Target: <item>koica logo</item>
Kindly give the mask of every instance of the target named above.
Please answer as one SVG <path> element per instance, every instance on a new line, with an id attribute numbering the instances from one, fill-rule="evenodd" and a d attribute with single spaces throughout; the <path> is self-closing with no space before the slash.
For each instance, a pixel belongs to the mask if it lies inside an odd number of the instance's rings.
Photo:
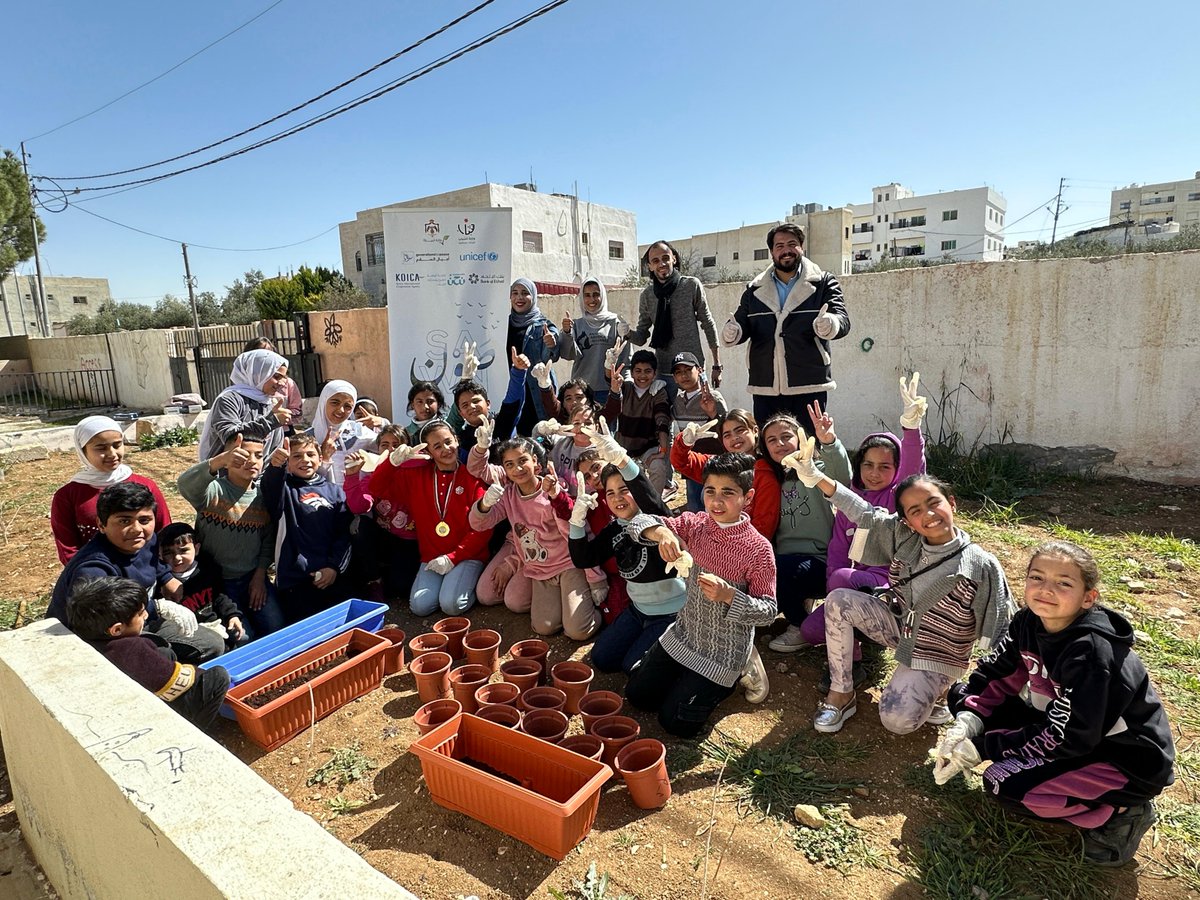
<path id="1" fill-rule="evenodd" d="M 420 282 L 420 276 L 414 272 L 406 272 L 404 273 L 396 273 L 394 276 L 394 284 L 398 287 L 418 287 Z"/>
<path id="2" fill-rule="evenodd" d="M 469 252 L 460 254 L 460 261 L 481 261 L 496 262 L 499 258 L 499 254 L 495 252 L 484 252 Z"/>
<path id="3" fill-rule="evenodd" d="M 464 285 L 466 282 L 466 276 L 462 273 L 453 273 L 448 275 L 446 284 L 451 285 Z"/>

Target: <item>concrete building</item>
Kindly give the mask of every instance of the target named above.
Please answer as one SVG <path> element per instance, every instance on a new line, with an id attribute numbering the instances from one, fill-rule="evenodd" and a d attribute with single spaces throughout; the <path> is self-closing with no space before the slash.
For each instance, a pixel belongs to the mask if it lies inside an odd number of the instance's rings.
<path id="1" fill-rule="evenodd" d="M 1110 212 L 1110 224 L 1120 224 L 1130 220 L 1137 225 L 1166 225 L 1177 221 L 1182 227 L 1200 226 L 1200 170 L 1193 179 L 1174 182 L 1143 185 L 1135 184 L 1111 191 Z"/>
<path id="2" fill-rule="evenodd" d="M 111 301 L 111 292 L 107 278 L 67 277 L 44 277 L 47 317 L 53 333 L 54 326 L 64 324 L 78 313 L 95 314 L 102 304 Z M 0 318 L 0 336 L 25 335 L 42 336 L 32 298 L 36 290 L 36 277 L 14 274 L 0 281 L 0 304 L 3 308 L 3 314 Z"/>
<path id="3" fill-rule="evenodd" d="M 899 259 L 936 260 L 948 257 L 956 261 L 998 261 L 1003 259 L 1006 200 L 1001 194 L 987 187 L 919 195 L 897 182 L 873 188 L 871 202 L 852 206 L 853 219 L 851 240 L 854 270 L 865 268 L 885 258 Z"/>
<path id="4" fill-rule="evenodd" d="M 637 261 L 636 215 L 632 212 L 581 200 L 572 195 L 539 192 L 530 184 L 512 186 L 489 183 L 357 212 L 355 220 L 339 224 L 344 274 L 382 306 L 386 299 L 383 209 L 412 207 L 451 208 L 511 208 L 513 212 L 513 274 L 538 282 L 577 283 L 583 274 L 597 275 L 608 284 L 618 284 Z"/>

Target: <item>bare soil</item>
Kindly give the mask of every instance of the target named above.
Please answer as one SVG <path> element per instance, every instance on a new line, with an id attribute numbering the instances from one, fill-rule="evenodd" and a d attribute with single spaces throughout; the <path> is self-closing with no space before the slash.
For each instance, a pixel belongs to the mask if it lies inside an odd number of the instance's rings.
<path id="1" fill-rule="evenodd" d="M 845 897 L 906 898 L 924 895 L 913 877 L 911 853 L 925 827 L 938 817 L 938 803 L 910 787 L 913 769 L 923 767 L 936 730 L 927 726 L 908 736 L 888 735 L 878 723 L 876 686 L 861 694 L 857 713 L 837 739 L 862 745 L 867 755 L 857 765 L 824 765 L 823 772 L 862 786 L 837 797 L 886 860 L 882 869 L 854 868 L 848 876 L 808 862 L 793 846 L 789 819 L 741 813 L 720 781 L 720 767 L 687 743 L 665 738 L 655 719 L 634 711 L 644 735 L 666 740 L 674 794 L 664 810 L 644 811 L 634 807 L 618 777 L 603 792 L 595 825 L 585 841 L 560 864 L 486 826 L 433 804 L 424 785 L 418 759 L 405 751 L 418 734 L 411 717 L 420 704 L 412 678 L 406 671 L 386 678 L 381 689 L 350 703 L 273 753 L 265 753 L 242 735 L 234 722 L 222 720 L 215 736 L 233 753 L 374 866 L 422 898 L 547 898 L 550 887 L 566 892 L 592 862 L 612 875 L 609 897 L 622 893 L 641 898 Z M 1108 535 L 1136 531 L 1200 539 L 1200 488 L 1162 486 L 1118 480 L 1051 489 L 1021 503 L 1027 520 L 1004 531 L 1027 541 L 1045 539 L 1051 519 Z M 3 627 L 11 627 L 19 600 L 36 615 L 59 570 L 47 524 L 50 496 L 76 467 L 74 456 L 62 454 L 45 461 L 13 465 L 0 483 L 0 575 L 4 584 Z M 818 651 L 783 656 L 766 650 L 767 633 L 758 640 L 773 685 L 763 705 L 749 706 L 738 693 L 721 707 L 716 727 L 741 741 L 770 745 L 809 729 L 823 657 Z M 1104 896 L 1154 898 L 1189 896 L 1183 880 L 1161 877 L 1162 850 L 1147 837 L 1135 865 L 1111 873 Z M 1200 572 L 1166 572 L 1152 580 L 1139 600 L 1152 610 L 1181 609 L 1180 635 L 1194 639 L 1200 631 Z M 370 778 L 348 785 L 334 808 L 335 788 L 305 784 L 333 749 L 356 744 L 380 765 Z M 196 458 L 194 446 L 131 455 L 134 470 L 155 478 L 180 519 L 190 512 L 173 491 L 174 477 Z M 532 635 L 527 619 L 501 610 L 475 608 L 469 614 L 473 628 L 494 628 L 503 634 L 502 650 Z M 1014 543 L 999 543 L 980 541 L 999 556 L 1013 585 L 1020 585 L 1028 555 Z M 410 636 L 432 629 L 432 621 L 413 618 L 403 603 L 386 617 Z M 560 637 L 550 639 L 550 661 L 587 660 L 587 649 Z M 624 677 L 597 675 L 592 688 L 623 692 Z M 1190 803 L 1194 785 L 1182 777 L 1166 794 Z M 12 822 L 11 793 L 0 794 L 0 832 Z M 1176 742 L 1187 749 L 1200 737 L 1181 726 Z M 341 815 L 334 811 L 355 802 L 363 805 Z M 574 716 L 569 735 L 583 730 Z"/>

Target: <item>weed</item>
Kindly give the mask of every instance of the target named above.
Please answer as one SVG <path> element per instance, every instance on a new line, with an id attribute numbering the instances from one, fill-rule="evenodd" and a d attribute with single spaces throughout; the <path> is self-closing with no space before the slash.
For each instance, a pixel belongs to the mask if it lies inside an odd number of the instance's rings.
<path id="1" fill-rule="evenodd" d="M 793 831 L 793 845 L 812 863 L 835 869 L 845 875 L 855 867 L 880 868 L 884 861 L 884 852 L 866 842 L 862 828 L 848 819 L 848 808 L 844 805 L 820 807 L 827 824 L 820 829 L 798 828 Z"/>
<path id="2" fill-rule="evenodd" d="M 360 808 L 365 805 L 365 801 L 352 800 L 339 793 L 328 802 L 329 809 L 336 815 L 343 815 Z"/>
<path id="3" fill-rule="evenodd" d="M 602 875 L 598 875 L 595 861 L 592 860 L 582 880 L 575 880 L 568 893 L 564 893 L 554 888 L 549 888 L 549 893 L 557 900 L 634 900 L 628 895 L 622 894 L 610 898 L 607 893 L 610 875 L 607 871 Z"/>
<path id="4" fill-rule="evenodd" d="M 990 497 L 985 497 L 981 506 L 974 514 L 975 519 L 1000 527 L 1013 527 L 1021 524 L 1025 517 L 1017 513 L 1017 502 L 1005 505 L 998 503 Z"/>
<path id="5" fill-rule="evenodd" d="M 166 447 L 195 445 L 199 440 L 199 433 L 197 429 L 192 427 L 178 426 L 164 431 L 144 434 L 138 439 L 138 446 L 141 451 L 150 451 Z"/>
<path id="6" fill-rule="evenodd" d="M 772 747 L 750 746 L 718 730 L 700 746 L 707 757 L 725 766 L 725 782 L 735 796 L 739 813 L 743 815 L 756 808 L 764 815 L 785 819 L 797 804 L 819 801 L 838 791 L 859 786 L 859 780 L 846 780 L 821 774 L 813 768 L 813 763 L 856 762 L 866 757 L 866 751 L 855 741 L 818 740 L 816 736 L 800 733 Z"/>
<path id="7" fill-rule="evenodd" d="M 704 757 L 698 742 L 681 740 L 668 745 L 666 760 L 669 771 L 677 773 L 693 769 L 703 761 Z"/>
<path id="8" fill-rule="evenodd" d="M 362 753 L 357 743 L 343 748 L 325 750 L 333 755 L 308 780 L 308 785 L 337 783 L 339 790 L 352 782 L 362 779 L 368 772 L 377 768 L 376 762 Z"/>
<path id="9" fill-rule="evenodd" d="M 625 828 L 618 831 L 614 836 L 613 842 L 616 849 L 623 850 L 627 850 L 637 842 L 637 837 L 630 829 Z"/>
<path id="10" fill-rule="evenodd" d="M 1163 797 L 1156 801 L 1159 818 L 1157 825 L 1156 838 L 1161 837 L 1165 845 L 1165 860 L 1161 865 L 1167 877 L 1180 877 L 1195 891 L 1200 891 L 1200 806 L 1182 803 L 1169 797 Z"/>
<path id="11" fill-rule="evenodd" d="M 1009 504 L 1031 494 L 1048 481 L 1048 477 L 1034 470 L 1027 460 L 1014 450 L 999 445 L 981 446 L 978 441 L 968 446 L 960 433 L 943 431 L 935 442 L 926 445 L 926 456 L 928 471 L 936 473 L 950 484 L 956 497 L 980 500 L 990 500 L 998 506 Z"/>

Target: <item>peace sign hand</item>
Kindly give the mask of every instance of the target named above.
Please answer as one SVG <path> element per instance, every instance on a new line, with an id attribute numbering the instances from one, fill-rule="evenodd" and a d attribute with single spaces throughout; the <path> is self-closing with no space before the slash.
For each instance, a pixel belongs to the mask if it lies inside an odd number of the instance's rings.
<path id="1" fill-rule="evenodd" d="M 827 412 L 823 411 L 819 400 L 815 400 L 808 405 L 808 413 L 813 425 L 816 438 L 822 444 L 829 444 L 836 440 L 836 435 L 834 429 L 834 420 Z"/>
<path id="2" fill-rule="evenodd" d="M 620 335 L 614 346 L 607 350 L 605 356 L 605 370 L 609 372 L 614 371 L 626 345 L 626 341 Z"/>
<path id="3" fill-rule="evenodd" d="M 588 492 L 581 477 L 577 484 L 577 494 L 570 519 L 570 524 L 582 528 L 586 523 L 588 515 L 591 511 L 597 508 L 599 500 L 597 495 Z"/>
<path id="4" fill-rule="evenodd" d="M 786 469 L 791 469 L 805 486 L 811 488 L 816 486 L 825 476 L 816 468 L 814 460 L 815 442 L 814 437 L 806 437 L 798 449 L 781 460 L 781 465 Z"/>
<path id="5" fill-rule="evenodd" d="M 410 460 L 415 459 L 428 460 L 432 458 L 425 452 L 427 444 L 423 442 L 414 446 L 402 445 L 393 450 L 389 458 L 392 465 L 398 467 Z"/>
<path id="6" fill-rule="evenodd" d="M 624 369 L 624 365 L 616 365 L 612 371 L 610 381 L 610 391 L 614 393 L 620 394 L 624 381 L 623 373 Z"/>
<path id="7" fill-rule="evenodd" d="M 917 394 L 920 379 L 919 372 L 913 372 L 911 378 L 907 383 L 904 377 L 900 377 L 900 391 L 903 407 L 903 411 L 900 422 L 904 429 L 919 429 L 927 410 L 927 399 Z"/>
<path id="8" fill-rule="evenodd" d="M 685 427 L 681 433 L 681 440 L 687 446 L 691 447 L 699 440 L 705 438 L 716 438 L 717 434 L 712 429 L 718 424 L 715 418 L 703 424 L 694 422 L 689 422 Z"/>
<path id="9" fill-rule="evenodd" d="M 703 380 L 701 384 L 699 401 L 702 412 L 711 417 L 716 417 L 716 401 L 708 382 Z"/>
<path id="10" fill-rule="evenodd" d="M 479 360 L 476 353 L 477 349 L 477 343 L 466 339 L 463 346 L 462 380 L 469 380 L 473 379 L 479 368 Z"/>

